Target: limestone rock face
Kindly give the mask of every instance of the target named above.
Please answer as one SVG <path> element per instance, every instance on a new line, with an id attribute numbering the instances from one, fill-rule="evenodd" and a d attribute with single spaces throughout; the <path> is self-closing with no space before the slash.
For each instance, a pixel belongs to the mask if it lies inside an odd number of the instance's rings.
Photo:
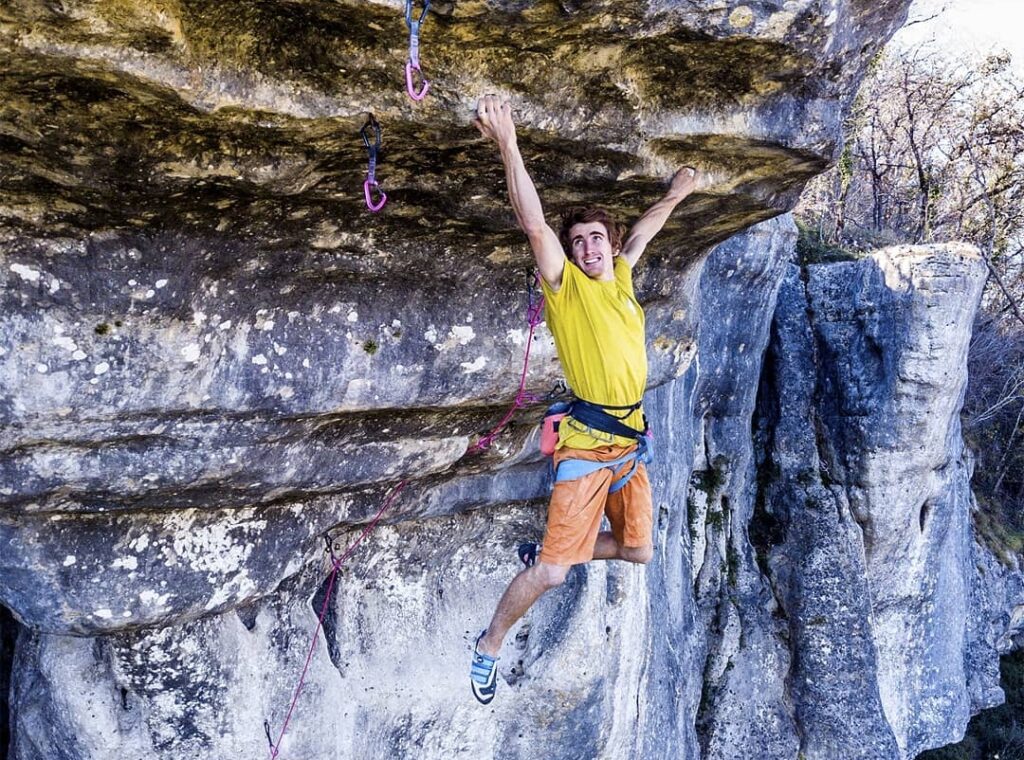
<path id="1" fill-rule="evenodd" d="M 525 341 L 521 297 L 530 258 L 510 214 L 497 152 L 469 124 L 471 103 L 483 92 L 505 92 L 515 104 L 524 152 L 550 207 L 599 200 L 630 217 L 657 198 L 670 171 L 685 162 L 701 166 L 708 179 L 659 239 L 639 284 L 653 335 L 651 386 L 683 374 L 695 354 L 686 270 L 708 245 L 790 206 L 802 186 L 835 152 L 842 110 L 873 51 L 901 22 L 908 3 L 790 2 L 777 7 L 680 3 L 437 3 L 422 27 L 422 59 L 433 84 L 428 99 L 414 106 L 401 90 L 405 27 L 399 3 L 13 1 L 0 10 L 0 170 L 5 190 L 0 215 L 0 386 L 0 496 L 11 519 L 1 524 L 0 594 L 28 626 L 56 633 L 106 633 L 183 620 L 233 608 L 271 592 L 314 554 L 318 533 L 367 518 L 387 486 L 405 476 L 443 481 L 482 472 L 507 458 L 513 447 L 485 461 L 464 457 L 471 439 L 508 399 Z M 366 153 L 357 132 L 367 111 L 374 111 L 388 135 L 378 171 L 393 201 L 380 216 L 365 212 L 360 188 Z M 551 341 L 545 335 L 535 348 L 528 387 L 544 393 L 559 375 Z M 494 500 L 476 491 L 436 508 L 449 513 Z"/>
<path id="2" fill-rule="evenodd" d="M 693 416 L 698 392 L 711 397 L 745 388 L 747 446 L 760 360 L 768 341 L 770 320 L 763 319 L 747 350 L 729 351 L 739 344 L 719 332 L 748 333 L 746 322 L 737 319 L 719 327 L 705 310 L 769 314 L 794 237 L 791 221 L 775 220 L 722 244 L 707 264 L 695 263 L 680 276 L 668 325 L 681 324 L 696 339 L 705 321 L 722 357 L 710 360 L 704 375 L 692 359 L 680 375 L 648 393 L 646 407 L 656 426 L 659 466 L 652 472 L 657 512 L 657 558 L 647 569 L 613 562 L 576 568 L 563 588 L 545 598 L 508 640 L 501 664 L 501 698 L 486 710 L 471 700 L 466 679 L 470 645 L 517 566 L 513 548 L 524 537 L 539 537 L 549 480 L 547 466 L 535 453 L 534 425 L 503 440 L 507 462 L 499 471 L 467 471 L 414 483 L 399 496 L 398 514 L 420 514 L 373 530 L 340 575 L 325 622 L 326 645 L 317 648 L 300 707 L 281 746 L 285 756 L 424 757 L 471 754 L 524 758 L 543 750 L 557 757 L 699 757 L 697 721 L 707 643 L 690 565 L 694 541 L 686 514 L 692 461 L 699 426 Z M 84 638 L 24 631 L 14 662 L 17 757 L 42 757 L 62 746 L 69 757 L 113 758 L 131 746 L 141 757 L 193 754 L 220 759 L 266 752 L 263 720 L 269 721 L 275 742 L 325 594 L 323 560 L 314 560 L 271 595 L 226 613 L 176 625 Z M 648 310 L 652 353 L 678 350 L 657 320 L 657 299 Z M 339 549 L 359 535 L 355 527 L 333 535 Z M 779 684 L 782 672 L 759 668 L 756 677 Z M 751 383 L 737 386 L 735 372 L 750 372 Z"/>
<path id="3" fill-rule="evenodd" d="M 970 712 L 999 699 L 996 659 L 1019 627 L 1022 580 L 971 540 L 969 463 L 957 425 L 969 329 L 984 273 L 967 250 L 886 251 L 864 262 L 798 272 L 790 262 L 796 233 L 784 210 L 835 154 L 843 111 L 873 53 L 901 22 L 909 2 L 436 2 L 423 28 L 421 56 L 433 89 L 417 106 L 402 93 L 406 35 L 399 2 L 12 1 L 0 8 L 0 685 L 0 730 L 17 760 L 260 756 L 277 739 L 323 607 L 325 626 L 279 757 L 821 757 L 904 758 L 955 738 Z M 470 646 L 517 566 L 514 545 L 541 532 L 550 476 L 536 449 L 537 402 L 483 455 L 471 447 L 511 402 L 524 358 L 530 257 L 508 207 L 500 163 L 469 122 L 474 98 L 489 91 L 510 96 L 521 124 L 520 144 L 549 209 L 598 200 L 630 220 L 657 198 L 673 168 L 688 162 L 704 169 L 708 181 L 681 207 L 635 273 L 647 320 L 651 385 L 644 404 L 656 430 L 656 559 L 646 568 L 610 563 L 579 567 L 512 632 L 502 657 L 499 697 L 488 709 L 473 703 L 466 679 Z M 366 156 L 357 131 L 371 110 L 385 127 L 379 177 L 391 201 L 378 216 L 365 212 L 361 188 Z M 561 378 L 551 337 L 542 324 L 533 342 L 526 389 L 541 397 Z M 329 586 L 323 535 L 340 551 L 358 537 L 396 483 L 408 485 Z"/>
<path id="4" fill-rule="evenodd" d="M 264 270 L 251 254 L 253 247 L 281 252 L 310 247 L 321 253 L 312 270 L 440 274 L 518 239 L 512 232 L 500 167 L 469 122 L 476 96 L 494 91 L 511 97 L 522 126 L 521 144 L 551 203 L 597 200 L 633 214 L 660 187 L 656 179 L 682 163 L 698 163 L 718 179 L 715 187 L 681 213 L 676 226 L 687 247 L 695 249 L 787 208 L 806 180 L 830 161 L 840 137 L 841 104 L 849 100 L 868 60 L 904 19 L 910 0 L 794 0 L 754 4 L 658 0 L 434 2 L 421 30 L 421 62 L 433 86 L 423 103 L 413 104 L 405 94 L 403 68 L 408 49 L 402 2 L 283 2 L 243 0 L 10 0 L 0 12 L 0 99 L 4 102 L 1 158 L 6 190 L 0 216 L 7 224 L 50 237 L 112 230 L 145 234 L 162 227 L 207 243 L 190 258 L 201 261 L 220 239 L 239 241 L 253 273 Z M 392 202 L 382 218 L 365 213 L 361 183 L 367 160 L 358 132 L 368 111 L 377 115 L 385 134 L 379 176 Z"/>
<path id="5" fill-rule="evenodd" d="M 468 649 L 516 565 L 514 544 L 541 531 L 548 474 L 522 435 L 499 473 L 473 472 L 408 487 L 395 509 L 423 515 L 374 529 L 339 576 L 301 700 L 281 747 L 283 756 L 446 757 L 456 753 L 521 758 L 543 751 L 555 757 L 832 757 L 854 750 L 854 756 L 902 758 L 955 739 L 970 711 L 992 703 L 998 694 L 995 648 L 1014 628 L 1003 612 L 1024 602 L 1019 575 L 1007 572 L 971 539 L 966 459 L 956 430 L 970 320 L 985 274 L 970 250 L 937 248 L 887 251 L 856 264 L 813 267 L 803 275 L 787 263 L 795 233 L 783 219 L 733 238 L 687 272 L 679 291 L 689 295 L 683 320 L 697 341 L 696 354 L 682 375 L 650 392 L 645 404 L 657 427 L 659 466 L 655 468 L 656 558 L 646 569 L 612 562 L 579 567 L 515 629 L 502 654 L 499 699 L 488 709 L 475 705 L 465 684 Z M 141 758 L 191 754 L 225 759 L 266 752 L 265 719 L 275 742 L 324 600 L 324 560 L 310 562 L 269 597 L 191 622 L 87 638 L 22 630 L 14 663 L 14 757 L 116 758 L 128 750 Z M 866 416 L 886 414 L 903 426 L 848 417 L 873 356 L 886 368 Z M 853 502 L 874 521 L 893 520 L 884 538 L 915 557 L 884 555 L 868 544 L 867 518 L 854 518 Z M 873 482 L 858 468 L 892 457 Z M 922 531 L 918 507 L 924 491 L 934 501 Z M 333 535 L 339 549 L 359 535 L 355 527 Z M 952 460 L 936 476 L 935 457 L 943 450 Z M 906 491 L 879 495 L 878 488 L 893 481 Z M 944 350 L 927 357 L 921 348 L 941 343 Z M 840 442 L 856 455 L 839 459 Z"/>
<path id="6" fill-rule="evenodd" d="M 749 536 L 788 622 L 795 658 L 790 685 L 807 757 L 855 757 L 914 757 L 922 750 L 959 740 L 971 712 L 990 702 L 995 680 L 970 670 L 975 650 L 992 651 L 980 641 L 973 617 L 987 638 L 1000 608 L 1020 604 L 1019 589 L 994 604 L 972 588 L 979 573 L 998 575 L 979 563 L 971 532 L 970 461 L 963 447 L 958 414 L 965 385 L 964 365 L 973 316 L 985 275 L 984 263 L 969 249 L 947 248 L 887 249 L 859 262 L 809 268 L 802 276 L 794 267 L 786 276 L 775 321 L 776 337 L 767 359 L 758 434 L 763 446 L 757 502 Z M 977 678 L 985 680 L 988 696 L 977 698 Z"/>

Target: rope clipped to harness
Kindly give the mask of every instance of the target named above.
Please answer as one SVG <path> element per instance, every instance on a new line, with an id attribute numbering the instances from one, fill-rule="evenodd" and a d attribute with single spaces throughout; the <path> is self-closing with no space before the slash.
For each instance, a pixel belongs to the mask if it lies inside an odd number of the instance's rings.
<path id="1" fill-rule="evenodd" d="M 335 556 L 332 543 L 328 538 L 328 549 L 331 559 L 332 568 L 328 578 L 327 587 L 307 656 L 286 715 L 276 741 L 272 741 L 269 721 L 265 721 L 264 726 L 270 748 L 270 760 L 276 760 L 281 750 L 281 744 L 294 713 L 302 689 L 312 661 L 340 569 L 345 562 L 363 540 L 376 526 L 386 511 L 390 508 L 410 480 L 406 479 L 398 483 L 387 496 L 379 510 L 355 540 L 349 544 L 339 558 Z"/>
<path id="2" fill-rule="evenodd" d="M 378 157 L 382 142 L 382 129 L 372 113 L 368 117 L 367 121 L 361 129 L 360 134 L 368 153 L 368 167 L 367 176 L 364 185 L 364 195 L 366 204 L 369 210 L 375 213 L 380 211 L 387 201 L 387 195 L 379 189 L 379 184 L 376 178 L 376 169 Z M 372 197 L 375 190 L 379 195 L 379 200 L 375 202 Z"/>
<path id="3" fill-rule="evenodd" d="M 413 12 L 414 0 L 406 0 L 405 20 L 409 29 L 409 53 L 406 65 L 406 79 L 408 96 L 415 101 L 422 101 L 430 88 L 430 83 L 424 76 L 420 67 L 419 52 L 419 39 L 420 29 L 426 17 L 430 7 L 430 0 L 424 0 L 423 8 L 418 19 L 413 19 Z M 419 91 L 415 85 L 413 71 L 417 73 L 421 83 Z"/>
<path id="4" fill-rule="evenodd" d="M 531 348 L 536 328 L 542 320 L 544 304 L 544 297 L 539 291 L 540 275 L 538 271 L 531 280 L 528 290 L 528 298 L 527 319 L 529 328 L 522 371 L 517 392 L 512 405 L 496 426 L 487 434 L 479 439 L 470 449 L 471 454 L 481 452 L 489 448 L 509 423 L 517 410 L 539 400 L 535 395 L 525 390 L 526 380 Z"/>

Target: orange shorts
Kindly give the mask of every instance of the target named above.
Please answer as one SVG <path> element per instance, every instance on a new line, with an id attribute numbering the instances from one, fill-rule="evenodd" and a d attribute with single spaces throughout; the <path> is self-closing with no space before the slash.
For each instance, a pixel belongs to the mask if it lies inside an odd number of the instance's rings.
<path id="1" fill-rule="evenodd" d="M 639 462 L 637 470 L 622 489 L 609 495 L 608 488 L 628 472 L 634 461 L 629 461 L 615 469 L 604 468 L 576 480 L 556 482 L 548 508 L 546 529 L 539 559 L 549 564 L 570 565 L 591 561 L 603 514 L 608 516 L 616 542 L 625 547 L 638 548 L 652 544 L 652 501 L 649 481 L 645 465 Z M 562 460 L 570 458 L 592 461 L 612 461 L 628 453 L 634 447 L 607 446 L 592 450 L 562 448 L 553 453 L 555 468 Z"/>

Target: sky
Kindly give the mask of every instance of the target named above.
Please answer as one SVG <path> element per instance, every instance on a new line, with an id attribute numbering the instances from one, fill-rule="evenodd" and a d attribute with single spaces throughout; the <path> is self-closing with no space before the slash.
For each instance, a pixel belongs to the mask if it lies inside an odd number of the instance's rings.
<path id="1" fill-rule="evenodd" d="M 916 0 L 911 8 L 907 23 L 917 19 L 923 19 L 938 14 L 935 19 L 903 28 L 894 36 L 892 44 L 903 47 L 911 47 L 931 41 L 934 45 L 948 50 L 952 53 L 985 53 L 1001 48 L 1010 52 L 1016 68 L 1024 73 L 1024 2 L 1020 0 Z"/>

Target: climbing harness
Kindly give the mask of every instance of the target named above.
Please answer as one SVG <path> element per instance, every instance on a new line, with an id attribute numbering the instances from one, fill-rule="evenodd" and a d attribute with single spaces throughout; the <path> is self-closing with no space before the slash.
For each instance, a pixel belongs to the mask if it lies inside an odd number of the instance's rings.
<path id="1" fill-rule="evenodd" d="M 512 405 L 501 420 L 490 432 L 479 439 L 470 449 L 470 453 L 477 453 L 489 448 L 511 420 L 517 410 L 539 400 L 535 395 L 526 391 L 525 387 L 531 348 L 536 328 L 542 320 L 544 304 L 544 297 L 539 292 L 540 275 L 538 271 L 531 279 L 528 291 L 528 298 L 527 319 L 529 326 L 523 365 L 517 392 Z"/>
<path id="2" fill-rule="evenodd" d="M 599 470 L 607 468 L 614 472 L 620 467 L 632 461 L 632 466 L 627 473 L 610 486 L 609 493 L 614 493 L 623 488 L 636 472 L 640 463 L 649 464 L 653 461 L 650 431 L 644 416 L 644 430 L 640 431 L 626 425 L 622 421 L 641 407 L 642 401 L 628 406 L 603 405 L 577 398 L 568 403 L 562 402 L 550 407 L 545 417 L 545 425 L 549 417 L 556 418 L 551 424 L 555 431 L 556 440 L 558 427 L 566 417 L 582 426 L 585 431 L 592 434 L 596 431 L 607 434 L 637 440 L 637 447 L 615 460 L 605 462 L 576 459 L 565 459 L 559 462 L 555 474 L 555 482 L 577 480 Z M 608 410 L 622 411 L 621 415 L 610 414 Z M 549 444 L 552 453 L 555 447 Z"/>
<path id="3" fill-rule="evenodd" d="M 406 79 L 408 95 L 415 101 L 421 101 L 426 95 L 430 87 L 430 83 L 424 76 L 420 67 L 419 52 L 419 39 L 420 29 L 426 17 L 430 7 L 430 0 L 424 0 L 423 8 L 418 19 L 413 19 L 413 12 L 414 0 L 406 0 L 405 20 L 409 29 L 409 53 L 406 65 Z M 418 92 L 415 87 L 413 73 L 414 69 L 418 74 L 421 81 L 421 87 Z"/>
<path id="4" fill-rule="evenodd" d="M 382 131 L 380 125 L 371 112 L 359 133 L 368 152 L 368 167 L 367 176 L 364 185 L 364 195 L 366 204 L 369 210 L 375 213 L 380 211 L 387 201 L 387 195 L 379 188 L 379 184 L 376 178 L 376 167 L 382 140 Z M 375 189 L 380 196 L 378 202 L 373 202 L 373 193 Z"/>
<path id="5" fill-rule="evenodd" d="M 404 479 L 393 488 L 384 501 L 382 506 L 360 534 L 346 549 L 340 557 L 336 557 L 333 550 L 333 542 L 327 537 L 328 549 L 331 559 L 332 569 L 329 575 L 323 603 L 322 603 L 317 623 L 301 674 L 276 742 L 272 741 L 269 721 L 265 721 L 264 726 L 270 748 L 270 760 L 276 760 L 280 751 L 281 743 L 295 710 L 298 699 L 305 682 L 319 638 L 319 634 L 327 614 L 329 604 L 338 574 L 343 564 L 362 541 L 376 526 L 385 512 L 389 509 L 410 480 Z"/>

